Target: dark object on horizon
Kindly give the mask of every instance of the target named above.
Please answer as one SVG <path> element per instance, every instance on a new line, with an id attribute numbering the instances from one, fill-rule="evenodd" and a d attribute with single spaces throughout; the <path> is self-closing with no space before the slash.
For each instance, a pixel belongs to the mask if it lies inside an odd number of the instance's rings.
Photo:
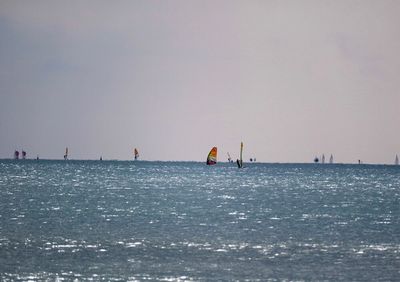
<path id="1" fill-rule="evenodd" d="M 361 164 L 361 160 L 358 160 L 358 164 Z"/>
<path id="2" fill-rule="evenodd" d="M 22 159 L 26 159 L 26 152 L 22 150 Z"/>
<path id="3" fill-rule="evenodd" d="M 253 162 L 253 160 L 254 159 L 250 158 L 250 162 Z"/>
<path id="4" fill-rule="evenodd" d="M 37 154 L 36 160 L 39 160 L 39 156 Z"/>
<path id="5" fill-rule="evenodd" d="M 19 159 L 19 151 L 15 150 L 14 155 L 14 159 Z"/>
<path id="6" fill-rule="evenodd" d="M 315 157 L 314 159 L 314 163 L 318 163 L 319 161 L 318 157 Z"/>
<path id="7" fill-rule="evenodd" d="M 68 148 L 67 146 L 65 152 L 64 156 L 64 160 L 67 160 L 68 158 Z"/>
<path id="8" fill-rule="evenodd" d="M 102 161 L 102 155 L 100 158 L 100 161 Z"/>

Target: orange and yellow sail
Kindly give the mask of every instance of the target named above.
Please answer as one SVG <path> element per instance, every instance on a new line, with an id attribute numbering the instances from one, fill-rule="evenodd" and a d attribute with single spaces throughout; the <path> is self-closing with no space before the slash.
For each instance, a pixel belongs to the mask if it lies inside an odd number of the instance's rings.
<path id="1" fill-rule="evenodd" d="M 209 153 L 207 157 L 207 161 L 206 164 L 209 165 L 215 165 L 217 162 L 217 147 L 213 147 Z"/>

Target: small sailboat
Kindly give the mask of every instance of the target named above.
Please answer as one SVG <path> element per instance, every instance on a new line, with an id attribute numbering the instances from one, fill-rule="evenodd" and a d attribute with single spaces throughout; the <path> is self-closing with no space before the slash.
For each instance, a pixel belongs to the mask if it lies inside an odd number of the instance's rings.
<path id="1" fill-rule="evenodd" d="M 206 164 L 209 165 L 215 165 L 217 162 L 217 147 L 213 147 L 210 151 L 207 157 L 207 159 Z"/>
<path id="2" fill-rule="evenodd" d="M 65 152 L 64 156 L 64 160 L 67 160 L 68 158 L 68 148 L 67 146 Z"/>
<path id="3" fill-rule="evenodd" d="M 134 160 L 137 160 L 139 157 L 139 153 L 137 149 L 135 147 L 134 150 Z"/>
<path id="4" fill-rule="evenodd" d="M 242 157 L 243 149 L 243 142 L 241 142 L 240 153 L 240 159 L 237 159 L 237 162 L 238 168 L 243 168 L 243 155 Z"/>
<path id="5" fill-rule="evenodd" d="M 397 154 L 396 153 L 395 161 L 395 165 L 399 165 L 399 159 Z"/>
<path id="6" fill-rule="evenodd" d="M 333 155 L 331 154 L 329 161 L 330 164 L 333 164 Z"/>
<path id="7" fill-rule="evenodd" d="M 321 163 L 324 164 L 325 162 L 325 155 L 323 154 L 321 158 Z"/>

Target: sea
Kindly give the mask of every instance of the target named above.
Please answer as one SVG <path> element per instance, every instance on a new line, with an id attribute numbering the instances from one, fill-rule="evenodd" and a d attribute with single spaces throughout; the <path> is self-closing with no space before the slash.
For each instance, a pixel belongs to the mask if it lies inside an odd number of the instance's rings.
<path id="1" fill-rule="evenodd" d="M 238 169 L 236 164 L 225 163 L 209 166 L 199 162 L 96 161 L 70 160 L 0 160 L 0 281 L 400 281 L 400 166 L 383 165 L 246 163 L 244 169 Z"/>

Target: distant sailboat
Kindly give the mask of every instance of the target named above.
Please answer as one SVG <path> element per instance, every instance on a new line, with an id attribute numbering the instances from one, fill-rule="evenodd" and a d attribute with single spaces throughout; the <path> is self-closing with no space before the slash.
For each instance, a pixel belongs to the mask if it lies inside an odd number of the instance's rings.
<path id="1" fill-rule="evenodd" d="M 333 155 L 331 154 L 329 161 L 330 164 L 333 164 Z"/>
<path id="2" fill-rule="evenodd" d="M 68 158 L 68 148 L 67 146 L 65 152 L 64 156 L 64 160 L 67 160 Z"/>
<path id="3" fill-rule="evenodd" d="M 243 149 L 243 142 L 241 142 L 240 153 L 240 159 L 237 160 L 237 162 L 238 168 L 242 168 L 243 166 L 243 155 L 242 157 Z"/>
<path id="4" fill-rule="evenodd" d="M 323 154 L 321 158 L 321 163 L 324 164 L 325 162 L 325 155 Z"/>
<path id="5" fill-rule="evenodd" d="M 23 149 L 22 152 L 22 159 L 26 159 L 26 153 Z"/>
<path id="6" fill-rule="evenodd" d="M 207 159 L 206 164 L 209 165 L 215 165 L 217 162 L 217 147 L 213 147 L 210 151 L 207 157 Z"/>
<path id="7" fill-rule="evenodd" d="M 134 160 L 137 160 L 139 157 L 139 153 L 137 149 L 135 147 L 134 152 Z"/>
<path id="8" fill-rule="evenodd" d="M 397 154 L 396 153 L 395 161 L 395 165 L 399 165 L 399 159 Z"/>
<path id="9" fill-rule="evenodd" d="M 14 155 L 14 159 L 19 159 L 19 151 L 15 150 Z"/>

